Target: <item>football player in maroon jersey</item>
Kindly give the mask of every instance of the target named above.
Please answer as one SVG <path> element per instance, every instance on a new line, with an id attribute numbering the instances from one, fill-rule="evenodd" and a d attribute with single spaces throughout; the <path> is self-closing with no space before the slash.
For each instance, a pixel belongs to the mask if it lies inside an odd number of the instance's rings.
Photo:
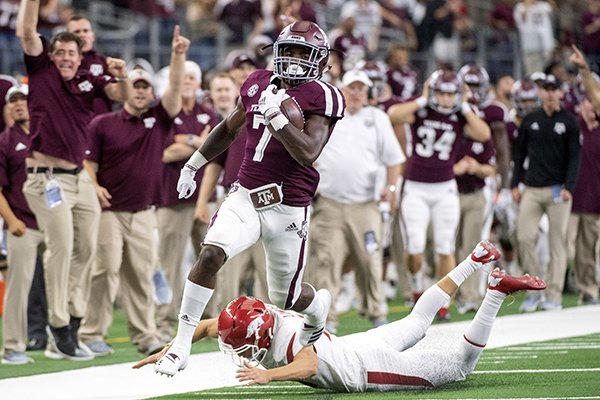
<path id="1" fill-rule="evenodd" d="M 392 106 L 388 112 L 394 125 L 407 123 L 411 125 L 412 152 L 409 156 L 404 173 L 405 180 L 401 196 L 401 205 L 405 250 L 408 254 L 408 266 L 414 277 L 414 289 L 416 294 L 423 290 L 422 279 L 420 271 L 426 242 L 426 232 L 429 221 L 433 224 L 435 248 L 439 261 L 437 272 L 442 277 L 455 266 L 454 248 L 455 234 L 459 219 L 459 204 L 458 193 L 453 170 L 462 136 L 466 135 L 477 141 L 487 141 L 490 137 L 490 130 L 487 124 L 477 116 L 476 110 L 465 101 L 463 83 L 454 72 L 446 70 L 437 70 L 431 76 L 425 86 L 423 95 L 415 100 Z M 440 310 L 440 317 L 446 319 L 447 308 Z"/>
<path id="2" fill-rule="evenodd" d="M 323 332 L 331 297 L 327 290 L 316 291 L 312 286 L 302 282 L 305 261 L 310 202 L 315 192 L 319 178 L 318 172 L 311 166 L 327 142 L 335 124 L 344 115 L 344 98 L 338 89 L 319 80 L 327 66 L 329 55 L 329 43 L 324 31 L 311 21 L 297 21 L 283 29 L 273 46 L 274 58 L 274 71 L 258 70 L 252 73 L 241 86 L 239 101 L 234 111 L 212 130 L 204 144 L 191 157 L 181 171 L 177 187 L 180 197 L 189 197 L 195 190 L 195 172 L 230 146 L 244 125 L 248 133 L 244 159 L 238 173 L 238 181 L 233 184 L 228 196 L 213 217 L 200 254 L 186 281 L 179 318 L 178 332 L 171 349 L 155 366 L 156 372 L 171 376 L 186 367 L 191 345 L 192 336 L 215 286 L 217 272 L 227 259 L 234 256 L 262 239 L 267 259 L 267 274 L 270 300 L 279 307 L 302 312 L 306 317 L 299 339 L 302 346 L 309 346 L 317 340 Z M 280 108 L 282 101 L 290 97 L 294 99 L 303 112 L 305 121 L 303 130 L 292 124 Z"/>

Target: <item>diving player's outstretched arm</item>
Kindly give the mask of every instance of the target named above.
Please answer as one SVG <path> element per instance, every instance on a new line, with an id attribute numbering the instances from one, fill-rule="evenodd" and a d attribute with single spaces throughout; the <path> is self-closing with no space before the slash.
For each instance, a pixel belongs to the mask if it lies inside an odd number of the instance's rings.
<path id="1" fill-rule="evenodd" d="M 211 318 L 213 319 L 202 320 L 197 326 L 195 330 L 193 335 L 192 342 L 194 343 L 206 337 L 217 338 L 218 334 L 217 318 Z M 150 364 L 155 364 L 159 359 L 165 355 L 171 346 L 171 343 L 169 343 L 159 352 L 151 355 L 145 358 L 131 367 L 135 369 L 138 369 L 145 365 Z"/>
<path id="2" fill-rule="evenodd" d="M 266 384 L 272 381 L 299 381 L 311 377 L 317 373 L 318 363 L 318 358 L 313 346 L 302 347 L 302 349 L 294 356 L 294 360 L 290 363 L 280 367 L 269 369 L 262 369 L 254 366 L 247 362 L 244 362 L 244 366 L 236 371 L 236 377 L 240 382 L 244 382 L 248 384 Z"/>

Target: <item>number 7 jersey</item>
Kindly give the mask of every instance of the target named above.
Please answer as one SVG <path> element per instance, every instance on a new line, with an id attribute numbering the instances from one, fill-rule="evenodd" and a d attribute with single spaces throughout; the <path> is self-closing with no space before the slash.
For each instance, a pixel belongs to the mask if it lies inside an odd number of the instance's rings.
<path id="1" fill-rule="evenodd" d="M 259 99 L 262 92 L 269 84 L 276 83 L 276 79 L 272 71 L 264 70 L 257 70 L 248 77 L 240 89 L 241 99 L 246 111 L 246 128 L 248 133 L 244 158 L 238 174 L 238 179 L 241 185 L 247 189 L 253 189 L 273 182 L 282 185 L 283 195 L 283 204 L 294 206 L 308 206 L 316 190 L 319 180 L 319 174 L 314 167 L 301 165 L 292 157 L 283 144 L 273 137 L 264 123 L 264 118 L 257 108 Z M 331 135 L 336 122 L 343 117 L 345 106 L 343 95 L 337 88 L 327 83 L 317 80 L 313 80 L 306 83 L 286 89 L 286 93 L 295 99 L 302 109 L 306 119 L 311 113 L 329 118 L 329 135 Z"/>
<path id="2" fill-rule="evenodd" d="M 419 182 L 434 183 L 448 181 L 454 178 L 453 168 L 461 143 L 466 122 L 464 116 L 459 112 L 447 115 L 437 112 L 428 106 L 416 112 L 415 117 L 415 122 L 411 124 L 410 129 L 412 144 L 412 153 L 408 159 L 404 176 L 410 180 Z"/>

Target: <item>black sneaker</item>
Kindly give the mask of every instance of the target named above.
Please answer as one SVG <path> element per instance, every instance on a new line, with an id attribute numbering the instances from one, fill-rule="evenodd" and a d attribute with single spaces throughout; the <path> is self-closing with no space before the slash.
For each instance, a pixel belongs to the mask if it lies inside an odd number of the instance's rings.
<path id="1" fill-rule="evenodd" d="M 47 338 L 31 338 L 28 343 L 26 349 L 26 351 L 37 351 L 45 349 L 47 345 Z"/>
<path id="2" fill-rule="evenodd" d="M 68 326 L 57 328 L 50 326 L 49 329 L 52 334 L 54 341 L 52 351 L 63 358 L 75 361 L 88 361 L 94 359 L 93 355 L 87 354 L 77 347 L 77 343 L 73 341 L 71 333 L 70 326 Z"/>
<path id="3" fill-rule="evenodd" d="M 79 318 L 71 316 L 69 325 L 70 331 L 71 339 L 76 345 L 78 342 L 78 331 L 81 324 L 82 318 Z"/>

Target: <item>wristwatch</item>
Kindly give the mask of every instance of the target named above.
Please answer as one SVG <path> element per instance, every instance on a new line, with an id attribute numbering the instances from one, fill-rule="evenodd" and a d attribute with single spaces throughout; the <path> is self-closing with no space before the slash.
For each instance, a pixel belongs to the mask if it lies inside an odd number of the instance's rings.
<path id="1" fill-rule="evenodd" d="M 188 134 L 187 140 L 187 144 L 190 146 L 194 147 L 195 139 L 193 134 Z"/>

